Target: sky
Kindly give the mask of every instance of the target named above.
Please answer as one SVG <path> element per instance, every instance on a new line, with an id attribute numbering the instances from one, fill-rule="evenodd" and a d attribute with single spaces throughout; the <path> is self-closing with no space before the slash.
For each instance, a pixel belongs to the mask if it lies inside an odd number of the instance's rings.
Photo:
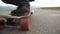
<path id="1" fill-rule="evenodd" d="M 32 6 L 36 6 L 43 7 L 60 7 L 60 0 L 36 0 L 32 2 L 30 2 L 31 7 Z M 6 4 L 4 3 L 0 0 L 0 6 L 13 6 L 15 5 Z"/>

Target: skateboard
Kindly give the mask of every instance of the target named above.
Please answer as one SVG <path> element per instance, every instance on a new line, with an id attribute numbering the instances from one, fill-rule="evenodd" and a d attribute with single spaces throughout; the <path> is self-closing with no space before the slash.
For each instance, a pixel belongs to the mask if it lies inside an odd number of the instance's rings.
<path id="1" fill-rule="evenodd" d="M 32 12 L 31 11 L 28 15 L 22 16 L 13 16 L 9 15 L 5 16 L 6 15 L 0 15 L 0 18 L 16 18 L 21 20 L 19 20 L 20 28 L 20 29 L 25 30 L 29 30 L 30 28 L 30 21 L 29 17 L 34 13 Z M 4 24 L 5 21 L 4 20 L 0 20 L 0 23 L 2 23 L 3 25 L 0 24 L 0 30 L 1 29 L 3 29 L 7 26 L 4 25 L 5 23 Z"/>

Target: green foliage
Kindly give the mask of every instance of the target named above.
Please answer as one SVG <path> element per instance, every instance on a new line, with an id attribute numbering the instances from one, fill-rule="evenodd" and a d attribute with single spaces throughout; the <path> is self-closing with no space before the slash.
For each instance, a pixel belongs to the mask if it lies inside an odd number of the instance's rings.
<path id="1" fill-rule="evenodd" d="M 47 9 L 56 10 L 60 10 L 60 7 L 46 7 L 44 8 L 38 8 L 41 9 Z"/>
<path id="2" fill-rule="evenodd" d="M 12 10 L 10 10 L 0 10 L 0 12 L 8 12 Z"/>

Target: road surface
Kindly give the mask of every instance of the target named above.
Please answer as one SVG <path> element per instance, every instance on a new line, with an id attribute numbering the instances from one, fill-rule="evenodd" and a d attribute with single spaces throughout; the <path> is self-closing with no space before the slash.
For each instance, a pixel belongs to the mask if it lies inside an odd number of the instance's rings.
<path id="1" fill-rule="evenodd" d="M 40 9 L 36 9 L 34 14 L 30 17 L 31 23 L 30 22 L 31 28 L 29 31 L 25 31 L 19 30 L 19 28 L 12 29 L 11 27 L 11 29 L 7 29 L 1 30 L 0 31 L 1 34 L 60 34 L 60 11 L 58 10 L 46 10 Z"/>

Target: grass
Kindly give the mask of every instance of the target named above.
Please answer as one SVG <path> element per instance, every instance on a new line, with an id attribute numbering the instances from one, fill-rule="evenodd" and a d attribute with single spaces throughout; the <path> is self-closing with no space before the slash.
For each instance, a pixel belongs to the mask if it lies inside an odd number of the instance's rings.
<path id="1" fill-rule="evenodd" d="M 60 7 L 46 7 L 44 8 L 38 8 L 41 9 L 45 9 L 56 10 L 60 10 Z"/>
<path id="2" fill-rule="evenodd" d="M 0 10 L 0 12 L 7 12 L 12 10 Z"/>

